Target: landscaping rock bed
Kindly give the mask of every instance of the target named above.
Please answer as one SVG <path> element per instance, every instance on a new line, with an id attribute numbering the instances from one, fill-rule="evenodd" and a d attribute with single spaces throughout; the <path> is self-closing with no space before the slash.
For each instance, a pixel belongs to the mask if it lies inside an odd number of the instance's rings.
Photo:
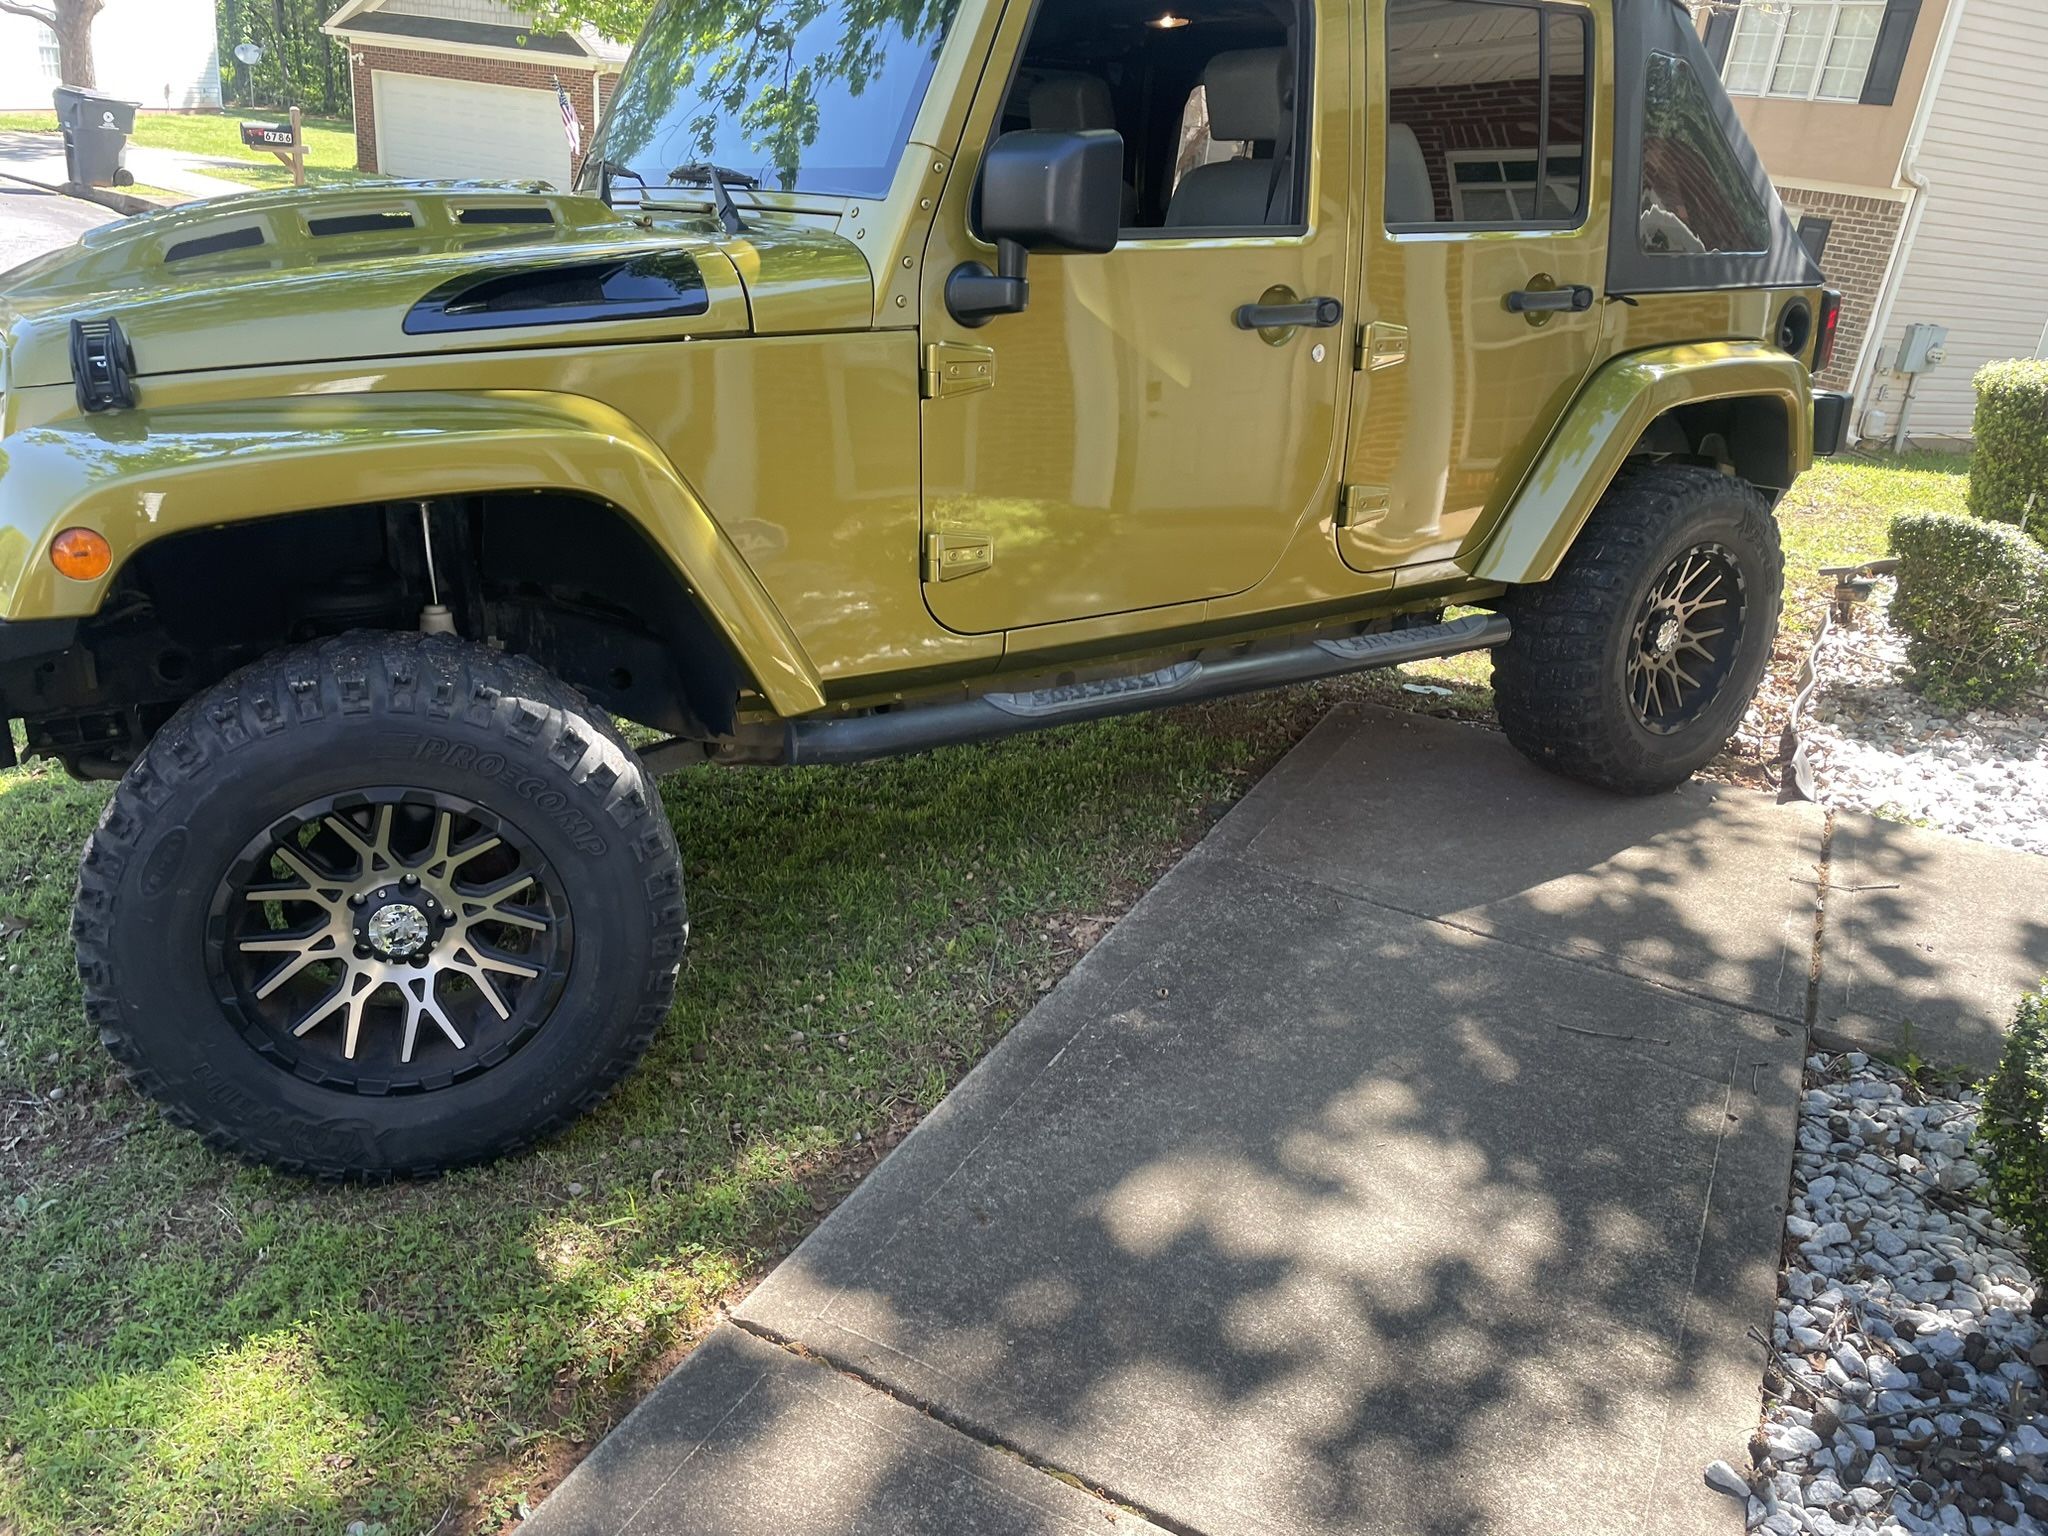
<path id="1" fill-rule="evenodd" d="M 2028 851 L 2048 852 L 2048 701 L 2036 699 L 2023 711 L 1944 714 L 1901 681 L 1906 664 L 1905 642 L 1888 621 L 1893 582 L 1880 580 L 1871 600 L 1829 631 L 1815 658 L 1821 686 L 1801 731 L 1822 804 L 1861 811 Z"/>
<path id="2" fill-rule="evenodd" d="M 1981 1100 L 1973 1090 L 1933 1094 L 1883 1063 L 1852 1053 L 1811 1059 L 1799 1128 L 1785 1268 L 1772 1333 L 1766 1412 L 1746 1471 L 1719 1462 L 1706 1470 L 1707 1482 L 1742 1501 L 1748 1530 L 1819 1536 L 2048 1536 L 2048 1301 L 2020 1255 L 2023 1244 L 1984 1204 L 1983 1174 L 1971 1153 Z"/>

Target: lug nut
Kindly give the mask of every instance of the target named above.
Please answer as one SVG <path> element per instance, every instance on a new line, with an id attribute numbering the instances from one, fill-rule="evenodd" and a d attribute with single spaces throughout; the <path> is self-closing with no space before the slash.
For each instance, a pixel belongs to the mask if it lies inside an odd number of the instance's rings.
<path id="1" fill-rule="evenodd" d="M 414 888 L 419 886 L 421 882 L 417 874 L 408 873 L 402 877 L 401 884 L 408 888 Z"/>
<path id="2" fill-rule="evenodd" d="M 372 956 L 372 952 L 368 944 L 358 944 L 355 949 L 355 957 L 360 960 L 369 960 Z"/>
<path id="3" fill-rule="evenodd" d="M 349 897 L 349 906 L 360 909 L 368 902 L 366 893 L 356 892 Z"/>

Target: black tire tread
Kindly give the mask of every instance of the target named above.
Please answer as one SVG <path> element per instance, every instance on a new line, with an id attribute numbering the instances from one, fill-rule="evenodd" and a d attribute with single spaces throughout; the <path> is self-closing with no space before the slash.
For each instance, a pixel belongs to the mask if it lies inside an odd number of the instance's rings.
<path id="1" fill-rule="evenodd" d="M 1514 627 L 1513 639 L 1494 654 L 1497 718 L 1510 741 L 1530 759 L 1560 774 L 1626 794 L 1665 792 L 1692 774 L 1650 771 L 1626 751 L 1603 675 L 1603 653 L 1614 625 L 1629 622 L 1622 611 L 1657 542 L 1671 529 L 1711 507 L 1737 500 L 1743 533 L 1765 556 L 1768 569 L 1762 574 L 1750 621 L 1775 635 L 1782 591 L 1784 562 L 1777 524 L 1763 495 L 1755 486 L 1711 468 L 1679 463 L 1626 468 L 1608 489 L 1551 581 L 1516 591 L 1508 608 Z"/>
<path id="2" fill-rule="evenodd" d="M 513 1154 L 564 1129 L 606 1098 L 646 1054 L 670 1009 L 688 930 L 677 846 L 652 778 L 609 719 L 572 687 L 529 660 L 447 637 L 385 632 L 356 632 L 269 655 L 192 698 L 155 736 L 113 793 L 83 853 L 72 927 L 87 1018 L 131 1085 L 160 1105 L 166 1117 L 220 1151 L 291 1173 L 328 1180 L 424 1177 Z M 217 766 L 254 742 L 328 713 L 367 716 L 401 710 L 427 720 L 458 714 L 524 753 L 539 748 L 589 792 L 595 810 L 642 862 L 658 963 L 649 966 L 628 1032 L 563 1109 L 454 1159 L 397 1170 L 309 1160 L 198 1107 L 158 1075 L 127 1027 L 114 988 L 113 949 L 122 874 L 144 824 L 174 787 L 203 781 Z"/>

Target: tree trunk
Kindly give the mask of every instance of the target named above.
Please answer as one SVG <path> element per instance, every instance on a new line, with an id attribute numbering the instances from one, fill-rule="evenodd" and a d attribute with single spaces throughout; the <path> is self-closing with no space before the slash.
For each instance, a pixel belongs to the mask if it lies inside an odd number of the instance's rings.
<path id="1" fill-rule="evenodd" d="M 93 24 L 105 0 L 55 0 L 55 32 L 59 47 L 61 81 L 66 85 L 88 88 L 97 86 L 92 34 Z"/>

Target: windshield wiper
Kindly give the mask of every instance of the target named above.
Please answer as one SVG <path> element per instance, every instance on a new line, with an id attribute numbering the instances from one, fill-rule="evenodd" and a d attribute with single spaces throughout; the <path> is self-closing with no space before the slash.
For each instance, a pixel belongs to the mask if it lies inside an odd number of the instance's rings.
<path id="1" fill-rule="evenodd" d="M 727 187 L 738 187 L 749 191 L 760 186 L 757 178 L 720 166 L 706 163 L 681 166 L 669 173 L 668 184 L 676 186 L 707 186 L 711 189 L 713 205 L 722 227 L 728 236 L 737 236 L 746 232 L 746 226 L 728 192 Z"/>

